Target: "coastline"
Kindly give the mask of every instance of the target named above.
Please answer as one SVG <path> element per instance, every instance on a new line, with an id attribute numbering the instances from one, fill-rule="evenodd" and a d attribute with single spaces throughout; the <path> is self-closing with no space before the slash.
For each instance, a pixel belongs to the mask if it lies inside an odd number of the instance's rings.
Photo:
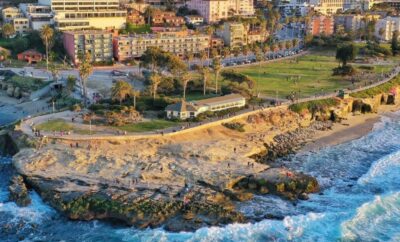
<path id="1" fill-rule="evenodd" d="M 298 151 L 298 153 L 307 152 L 314 152 L 324 148 L 341 144 L 360 138 L 368 134 L 381 119 L 386 113 L 396 112 L 396 111 L 400 110 L 400 104 L 394 105 L 384 105 L 380 106 L 377 113 L 373 113 L 361 114 L 356 115 L 352 114 L 348 115 L 347 119 L 342 121 L 341 123 L 333 123 L 331 130 L 318 131 L 310 137 L 309 141 Z"/>

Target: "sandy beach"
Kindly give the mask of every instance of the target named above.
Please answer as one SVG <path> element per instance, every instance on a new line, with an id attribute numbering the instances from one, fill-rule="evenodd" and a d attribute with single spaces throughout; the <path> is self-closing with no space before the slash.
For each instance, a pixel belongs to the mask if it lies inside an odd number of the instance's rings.
<path id="1" fill-rule="evenodd" d="M 380 106 L 377 113 L 357 114 L 359 115 L 350 114 L 346 120 L 344 120 L 340 123 L 334 123 L 331 130 L 323 131 L 317 131 L 314 135 L 310 137 L 310 142 L 305 145 L 299 152 L 315 151 L 330 146 L 336 145 L 360 138 L 368 134 L 373 128 L 375 124 L 381 120 L 381 117 L 387 113 L 394 112 L 400 110 L 400 104 L 396 105 L 384 105 Z"/>

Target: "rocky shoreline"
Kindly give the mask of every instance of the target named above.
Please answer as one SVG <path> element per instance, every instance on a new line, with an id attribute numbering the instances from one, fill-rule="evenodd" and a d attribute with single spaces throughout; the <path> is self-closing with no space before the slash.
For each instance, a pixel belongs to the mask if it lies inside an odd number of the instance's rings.
<path id="1" fill-rule="evenodd" d="M 235 203 L 252 199 L 254 195 L 275 195 L 294 202 L 299 199 L 308 199 L 308 194 L 319 192 L 320 188 L 317 181 L 314 177 L 281 167 L 275 160 L 297 151 L 312 138 L 315 133 L 332 129 L 335 122 L 346 118 L 352 111 L 353 99 L 346 99 L 338 102 L 337 106 L 322 110 L 317 113 L 304 112 L 299 114 L 286 109 L 267 110 L 236 121 L 244 126 L 245 132 L 241 132 L 221 126 L 198 131 L 180 136 L 145 139 L 130 141 L 104 141 L 73 143 L 63 140 L 50 140 L 39 149 L 29 148 L 22 149 L 13 157 L 13 164 L 28 186 L 36 190 L 45 201 L 69 218 L 75 220 L 91 220 L 95 219 L 116 220 L 139 228 L 162 227 L 171 231 L 192 231 L 202 227 L 255 221 L 236 210 Z M 12 135 L 19 138 L 17 143 L 33 147 L 30 140 L 17 135 Z M 371 98 L 371 110 L 376 110 L 375 101 L 379 98 Z M 335 120 L 329 121 L 333 115 Z"/>

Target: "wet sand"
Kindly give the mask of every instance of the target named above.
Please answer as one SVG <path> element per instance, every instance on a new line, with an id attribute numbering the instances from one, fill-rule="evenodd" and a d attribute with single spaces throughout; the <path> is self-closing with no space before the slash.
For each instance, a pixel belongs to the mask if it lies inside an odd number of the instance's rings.
<path id="1" fill-rule="evenodd" d="M 379 107 L 378 113 L 374 113 L 362 114 L 357 115 L 349 114 L 348 118 L 340 123 L 334 123 L 332 129 L 327 131 L 319 131 L 310 138 L 310 142 L 305 145 L 300 151 L 301 152 L 314 151 L 330 146 L 336 145 L 360 138 L 368 134 L 373 128 L 375 124 L 380 121 L 382 116 L 386 113 L 394 112 L 400 110 L 400 104 L 395 105 L 387 105 Z"/>

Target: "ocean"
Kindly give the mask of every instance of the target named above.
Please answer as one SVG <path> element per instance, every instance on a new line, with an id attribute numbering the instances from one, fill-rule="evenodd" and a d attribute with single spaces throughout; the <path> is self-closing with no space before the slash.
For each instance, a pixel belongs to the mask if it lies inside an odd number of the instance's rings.
<path id="1" fill-rule="evenodd" d="M 310 195 L 309 201 L 301 201 L 296 204 L 270 196 L 257 196 L 251 201 L 238 204 L 240 211 L 258 219 L 259 222 L 243 224 L 233 224 L 221 227 L 203 228 L 193 232 L 170 233 L 161 228 L 140 230 L 130 227 L 99 221 L 84 222 L 67 220 L 43 202 L 35 192 L 31 192 L 33 203 L 25 208 L 19 208 L 12 202 L 7 201 L 7 180 L 10 175 L 11 158 L 1 158 L 0 183 L 0 241 L 77 241 L 81 242 L 118 241 L 225 241 L 368 241 L 400 241 L 400 112 L 383 118 L 368 135 L 356 140 L 336 146 L 323 149 L 319 151 L 296 154 L 281 160 L 286 166 L 316 176 L 322 187 L 321 193 Z M 281 220 L 265 219 L 266 213 L 282 217 Z"/>

